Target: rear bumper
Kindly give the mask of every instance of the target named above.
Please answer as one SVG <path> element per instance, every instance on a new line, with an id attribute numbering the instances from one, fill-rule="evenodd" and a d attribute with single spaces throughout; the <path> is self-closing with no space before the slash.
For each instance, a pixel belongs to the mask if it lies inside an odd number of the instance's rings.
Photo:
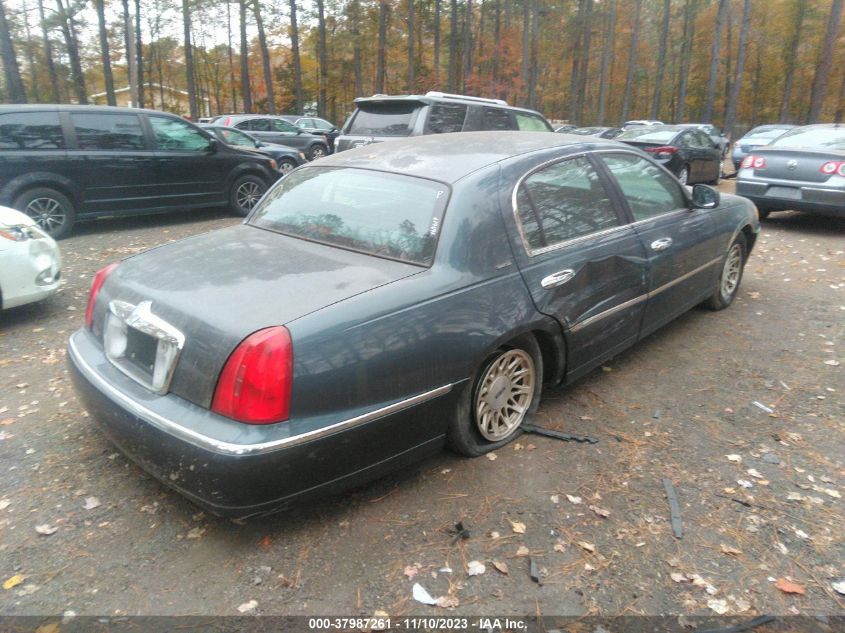
<path id="1" fill-rule="evenodd" d="M 171 394 L 157 397 L 112 367 L 89 332 L 81 329 L 71 337 L 68 348 L 69 370 L 80 399 L 110 440 L 151 475 L 207 510 L 219 515 L 243 517 L 271 512 L 299 500 L 331 494 L 389 473 L 440 449 L 444 435 L 431 424 L 454 404 L 451 384 L 399 407 L 390 407 L 348 420 L 346 425 L 337 424 L 294 436 L 285 423 L 263 426 L 245 425 L 222 417 Z M 398 427 L 411 432 L 398 433 Z"/>
<path id="2" fill-rule="evenodd" d="M 737 181 L 736 188 L 736 194 L 750 199 L 759 209 L 772 211 L 785 210 L 794 210 L 834 216 L 845 217 L 845 190 L 805 185 L 797 183 L 772 183 L 761 181 L 744 179 L 740 177 Z M 790 190 L 796 197 L 788 197 L 782 195 L 783 190 Z"/>

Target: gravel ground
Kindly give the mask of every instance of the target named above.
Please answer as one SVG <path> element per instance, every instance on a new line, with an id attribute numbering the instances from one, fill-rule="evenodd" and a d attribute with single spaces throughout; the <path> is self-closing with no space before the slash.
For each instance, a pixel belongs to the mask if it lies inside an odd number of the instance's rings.
<path id="1" fill-rule="evenodd" d="M 62 242 L 65 282 L 59 294 L 47 301 L 0 314 L 0 577 L 0 614 L 237 614 L 239 606 L 259 614 L 524 614 L 842 614 L 845 598 L 833 587 L 845 578 L 843 541 L 845 476 L 845 222 L 781 213 L 766 222 L 734 306 L 717 314 L 696 308 L 570 388 L 545 393 L 537 422 L 564 432 L 595 435 L 599 444 L 567 443 L 527 434 L 489 458 L 465 459 L 446 452 L 413 468 L 331 499 L 242 525 L 208 516 L 140 471 L 103 438 L 74 396 L 65 367 L 65 339 L 82 324 L 90 276 L 105 263 L 164 242 L 233 224 L 237 220 L 218 212 L 102 221 L 80 226 L 75 236 Z M 680 504 L 684 538 L 674 538 L 663 479 L 673 482 Z M 425 607 L 411 598 L 415 581 L 435 597 L 448 597 L 454 609 Z M 471 536 L 454 544 L 449 530 L 461 520 Z M 473 560 L 485 565 L 484 574 L 468 576 Z M 529 561 L 534 560 L 542 585 L 530 580 Z"/>

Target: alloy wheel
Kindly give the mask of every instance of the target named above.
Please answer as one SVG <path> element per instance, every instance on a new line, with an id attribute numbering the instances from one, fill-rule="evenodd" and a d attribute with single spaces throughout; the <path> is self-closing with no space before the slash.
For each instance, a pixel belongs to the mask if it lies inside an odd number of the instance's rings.
<path id="1" fill-rule="evenodd" d="M 532 357 L 522 349 L 513 349 L 505 352 L 491 363 L 480 381 L 475 400 L 475 420 L 479 432 L 488 441 L 497 442 L 511 435 L 520 425 L 529 409 L 534 396 L 536 376 L 535 366 Z"/>
<path id="2" fill-rule="evenodd" d="M 35 221 L 39 227 L 49 234 L 53 234 L 65 224 L 66 218 L 66 213 L 61 203 L 53 198 L 45 197 L 36 198 L 29 202 L 24 210 L 25 213 Z"/>
<path id="3" fill-rule="evenodd" d="M 246 211 L 250 211 L 260 199 L 262 194 L 260 186 L 256 182 L 248 181 L 241 184 L 236 191 L 236 201 L 240 208 Z"/>
<path id="4" fill-rule="evenodd" d="M 686 167 L 684 167 L 679 173 L 678 178 L 679 180 L 682 185 L 686 185 L 688 180 L 688 171 Z"/>
<path id="5" fill-rule="evenodd" d="M 732 296 L 736 290 L 739 283 L 742 265 L 742 247 L 738 244 L 734 244 L 729 251 L 722 271 L 721 288 L 722 296 L 726 299 Z"/>

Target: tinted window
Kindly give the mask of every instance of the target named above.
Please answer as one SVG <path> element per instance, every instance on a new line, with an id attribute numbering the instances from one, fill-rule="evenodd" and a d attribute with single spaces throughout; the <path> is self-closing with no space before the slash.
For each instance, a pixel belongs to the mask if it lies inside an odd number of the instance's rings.
<path id="1" fill-rule="evenodd" d="M 218 130 L 218 132 L 223 138 L 225 143 L 236 146 L 256 147 L 256 141 L 251 137 L 244 133 L 234 129 L 227 129 L 223 130 Z"/>
<path id="2" fill-rule="evenodd" d="M 434 134 L 456 132 L 462 131 L 467 112 L 467 105 L 438 103 L 430 107 L 425 133 Z"/>
<path id="3" fill-rule="evenodd" d="M 607 194 L 594 168 L 586 158 L 580 157 L 561 162 L 545 168 L 526 178 L 520 186 L 517 196 L 517 209 L 525 238 L 532 249 L 539 249 L 618 225 L 618 220 Z"/>
<path id="4" fill-rule="evenodd" d="M 321 119 L 314 119 L 312 120 L 314 127 L 319 129 L 326 130 L 331 130 L 335 127 L 330 123 Z"/>
<path id="5" fill-rule="evenodd" d="M 280 119 L 272 119 L 268 121 L 270 122 L 274 131 L 280 132 L 297 133 L 299 129 L 294 125 L 286 120 Z"/>
<path id="6" fill-rule="evenodd" d="M 431 264 L 448 192 L 446 185 L 414 177 L 348 168 L 312 168 L 294 171 L 264 197 L 252 216 L 250 223 L 286 234 L 377 255 L 425 265 Z"/>
<path id="7" fill-rule="evenodd" d="M 822 148 L 845 149 L 845 127 L 824 127 L 816 128 L 807 127 L 790 130 L 769 145 L 781 147 L 817 147 Z"/>
<path id="8" fill-rule="evenodd" d="M 602 154 L 603 159 L 615 177 L 631 208 L 635 221 L 642 220 L 688 206 L 681 191 L 679 183 L 661 169 L 645 159 L 629 154 Z"/>
<path id="9" fill-rule="evenodd" d="M 511 130 L 515 129 L 509 113 L 503 109 L 484 107 L 482 117 L 482 130 Z"/>
<path id="10" fill-rule="evenodd" d="M 149 119 L 156 139 L 157 147 L 164 150 L 183 151 L 204 151 L 208 149 L 210 144 L 208 139 L 189 124 L 180 120 L 150 115 Z"/>
<path id="11" fill-rule="evenodd" d="M 704 133 L 700 131 L 696 131 L 696 136 L 697 136 L 700 147 L 707 148 L 714 148 L 715 142 L 713 138 Z"/>
<path id="12" fill-rule="evenodd" d="M 361 104 L 351 123 L 348 133 L 354 135 L 389 136 L 408 136 L 411 131 L 411 124 L 413 116 L 417 109 L 422 106 L 418 103 Z"/>
<path id="13" fill-rule="evenodd" d="M 536 116 L 517 112 L 515 116 L 517 123 L 518 129 L 522 131 L 549 131 L 549 129 L 544 121 L 540 118 Z"/>
<path id="14" fill-rule="evenodd" d="M 620 140 L 635 140 L 643 142 L 660 143 L 670 143 L 678 133 L 678 128 L 663 128 L 655 129 L 650 126 L 644 126 L 625 131 L 617 137 Z"/>
<path id="15" fill-rule="evenodd" d="M 270 123 L 268 119 L 251 119 L 242 122 L 235 125 L 236 128 L 245 130 L 258 131 L 270 131 L 271 129 Z"/>
<path id="16" fill-rule="evenodd" d="M 95 114 L 73 113 L 71 117 L 75 131 L 79 148 L 85 150 L 143 150 L 146 146 L 144 135 L 137 115 L 113 114 Z"/>
<path id="17" fill-rule="evenodd" d="M 28 112 L 26 113 L 18 113 L 0 114 L 0 149 L 11 150 L 35 150 L 64 149 L 65 145 L 62 131 L 57 112 Z"/>

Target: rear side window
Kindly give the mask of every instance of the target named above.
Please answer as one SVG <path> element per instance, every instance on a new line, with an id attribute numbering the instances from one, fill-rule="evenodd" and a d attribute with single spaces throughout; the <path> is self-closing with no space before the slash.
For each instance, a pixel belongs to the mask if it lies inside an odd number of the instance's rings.
<path id="1" fill-rule="evenodd" d="M 533 173 L 522 182 L 517 193 L 517 209 L 524 237 L 531 250 L 537 250 L 618 225 L 618 219 L 607 193 L 591 163 L 584 156 L 557 163 Z"/>
<path id="2" fill-rule="evenodd" d="M 646 159 L 630 154 L 602 154 L 602 158 L 617 181 L 631 209 L 635 221 L 641 221 L 686 207 L 686 201 L 681 191 L 679 183 L 661 169 Z"/>
<path id="3" fill-rule="evenodd" d="M 7 150 L 42 150 L 65 149 L 65 142 L 57 112 L 25 112 L 19 113 L 0 114 L 0 149 Z"/>
<path id="4" fill-rule="evenodd" d="M 142 150 L 146 148 L 145 139 L 138 115 L 110 114 L 95 114 L 73 113 L 71 117 L 74 127 L 79 149 L 88 150 Z"/>
<path id="5" fill-rule="evenodd" d="M 518 129 L 522 131 L 550 131 L 550 130 L 546 123 L 539 117 L 522 113 L 515 113 Z"/>
<path id="6" fill-rule="evenodd" d="M 348 134 L 370 136 L 406 136 L 410 135 L 413 117 L 417 110 L 423 106 L 417 102 L 404 103 L 361 104 L 351 123 Z"/>
<path id="7" fill-rule="evenodd" d="M 177 119 L 155 116 L 150 116 L 149 119 L 154 132 L 158 149 L 176 151 L 206 151 L 210 146 L 209 140 L 190 125 Z"/>
<path id="8" fill-rule="evenodd" d="M 251 119 L 239 123 L 235 125 L 236 128 L 245 130 L 256 131 L 271 131 L 270 123 L 268 119 Z"/>
<path id="9" fill-rule="evenodd" d="M 467 114 L 467 105 L 437 103 L 431 106 L 426 124 L 425 133 L 430 134 L 449 133 L 462 131 Z"/>
<path id="10" fill-rule="evenodd" d="M 281 132 L 298 133 L 298 128 L 288 121 L 280 119 L 273 119 L 269 121 L 275 131 Z"/>
<path id="11" fill-rule="evenodd" d="M 501 109 L 485 107 L 482 114 L 482 130 L 515 130 L 514 125 L 510 115 L 507 111 Z"/>

